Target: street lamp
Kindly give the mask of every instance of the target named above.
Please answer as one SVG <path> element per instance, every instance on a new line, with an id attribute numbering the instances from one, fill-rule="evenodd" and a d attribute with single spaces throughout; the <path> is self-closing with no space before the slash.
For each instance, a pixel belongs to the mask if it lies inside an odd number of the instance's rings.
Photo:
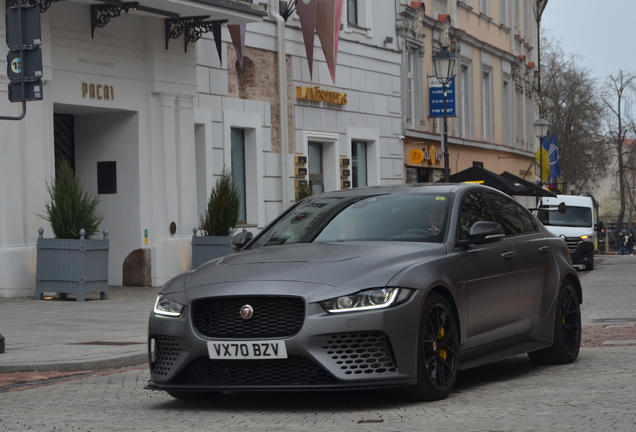
<path id="1" fill-rule="evenodd" d="M 443 128 L 442 143 L 444 159 L 444 182 L 448 182 L 450 176 L 449 171 L 448 135 L 447 114 L 447 86 L 455 75 L 455 71 L 456 57 L 448 49 L 448 45 L 442 45 L 441 50 L 437 52 L 433 58 L 433 62 L 434 72 L 437 79 L 442 85 L 443 99 Z"/>
<path id="2" fill-rule="evenodd" d="M 542 143 L 544 138 L 547 136 L 549 127 L 550 127 L 550 123 L 546 120 L 542 118 L 538 118 L 534 123 L 535 134 L 539 139 L 539 152 L 540 174 L 540 185 L 543 186 L 543 147 Z"/>

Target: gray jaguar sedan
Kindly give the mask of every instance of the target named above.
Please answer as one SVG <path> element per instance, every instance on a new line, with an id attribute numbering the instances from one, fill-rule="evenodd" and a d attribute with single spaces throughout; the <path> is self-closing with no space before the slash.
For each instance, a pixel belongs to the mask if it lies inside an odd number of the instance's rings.
<path id="1" fill-rule="evenodd" d="M 295 204 L 251 240 L 244 233 L 234 240 L 240 252 L 207 262 L 195 270 L 177 276 L 163 286 L 149 320 L 150 380 L 145 387 L 182 399 L 208 398 L 228 391 L 369 389 L 395 387 L 411 400 L 438 400 L 447 396 L 455 384 L 459 370 L 526 353 L 532 361 L 542 364 L 572 363 L 577 358 L 581 340 L 581 285 L 565 242 L 549 233 L 527 209 L 510 197 L 486 186 L 466 184 L 419 184 L 352 189 L 311 196 Z"/>

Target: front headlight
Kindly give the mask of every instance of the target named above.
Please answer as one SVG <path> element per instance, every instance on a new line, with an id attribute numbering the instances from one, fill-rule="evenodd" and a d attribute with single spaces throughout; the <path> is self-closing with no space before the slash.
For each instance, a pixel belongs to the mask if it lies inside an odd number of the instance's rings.
<path id="1" fill-rule="evenodd" d="M 180 304 L 169 299 L 162 295 L 159 295 L 157 299 L 153 310 L 155 314 L 163 316 L 175 317 L 179 317 L 183 311 L 184 305 Z"/>
<path id="2" fill-rule="evenodd" d="M 413 290 L 402 288 L 376 288 L 374 289 L 364 290 L 356 293 L 320 302 L 321 306 L 329 313 L 338 313 L 356 311 L 372 310 L 386 308 L 406 301 Z"/>
<path id="3" fill-rule="evenodd" d="M 594 240 L 593 239 L 592 236 L 591 236 L 584 235 L 580 236 L 581 241 L 586 241 L 590 242 Z"/>

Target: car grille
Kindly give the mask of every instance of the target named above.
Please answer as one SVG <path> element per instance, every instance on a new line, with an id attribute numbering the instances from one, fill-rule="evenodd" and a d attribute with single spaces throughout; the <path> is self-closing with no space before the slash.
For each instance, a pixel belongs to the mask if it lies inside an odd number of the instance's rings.
<path id="1" fill-rule="evenodd" d="M 164 376 L 168 375 L 182 350 L 175 338 L 169 337 L 154 337 L 154 358 L 150 366 L 151 374 L 156 375 Z"/>
<path id="2" fill-rule="evenodd" d="M 384 374 L 394 372 L 398 372 L 392 354 L 389 341 L 385 334 L 380 332 L 362 332 L 360 333 L 352 333 L 333 335 L 328 338 L 323 345 L 323 349 L 330 355 L 332 360 L 347 374 Z"/>
<path id="3" fill-rule="evenodd" d="M 206 337 L 215 338 L 254 338 L 277 337 L 288 337 L 297 333 L 302 326 L 305 315 L 305 304 L 303 299 L 295 297 L 281 297 L 270 296 L 266 297 L 236 297 L 201 299 L 192 302 L 192 316 L 193 324 L 197 331 Z M 243 319 L 240 314 L 241 307 L 247 304 L 251 305 L 254 310 L 253 318 Z"/>
<path id="4" fill-rule="evenodd" d="M 576 237 L 572 238 L 565 238 L 565 241 L 570 252 L 574 252 L 576 249 L 577 245 L 581 242 L 580 238 Z"/>
<path id="5" fill-rule="evenodd" d="M 206 358 L 197 358 L 182 370 L 171 384 L 195 386 L 199 385 L 232 386 L 249 385 L 254 386 L 265 385 L 310 385 L 331 384 L 338 381 L 311 361 L 302 357 L 291 356 L 287 359 L 271 360 L 214 360 Z"/>

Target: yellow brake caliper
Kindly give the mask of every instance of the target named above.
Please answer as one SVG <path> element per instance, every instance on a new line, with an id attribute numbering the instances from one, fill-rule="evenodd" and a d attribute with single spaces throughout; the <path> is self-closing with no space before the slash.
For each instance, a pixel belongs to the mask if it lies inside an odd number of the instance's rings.
<path id="1" fill-rule="evenodd" d="M 447 357 L 447 352 L 445 349 L 441 348 L 438 351 L 438 355 L 445 361 Z M 444 337 L 445 333 L 443 326 L 438 334 L 437 339 L 440 340 Z"/>

